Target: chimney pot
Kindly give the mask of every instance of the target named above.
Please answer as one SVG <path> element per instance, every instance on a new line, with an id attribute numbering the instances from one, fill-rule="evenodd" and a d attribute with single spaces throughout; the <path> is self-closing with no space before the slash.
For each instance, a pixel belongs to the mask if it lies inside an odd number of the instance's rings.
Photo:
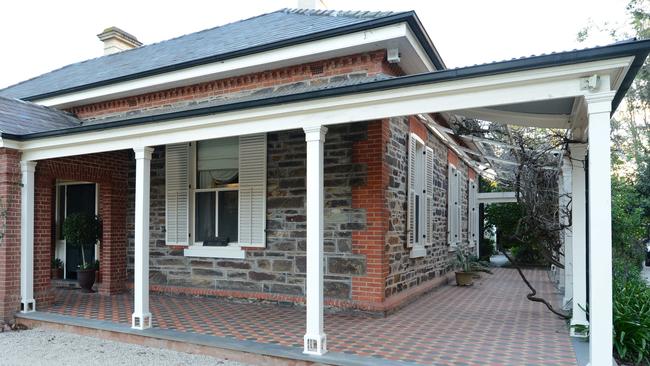
<path id="1" fill-rule="evenodd" d="M 142 46 L 142 43 L 134 36 L 116 27 L 109 27 L 96 36 L 103 42 L 104 48 L 104 55 L 114 54 L 126 50 L 136 48 Z"/>

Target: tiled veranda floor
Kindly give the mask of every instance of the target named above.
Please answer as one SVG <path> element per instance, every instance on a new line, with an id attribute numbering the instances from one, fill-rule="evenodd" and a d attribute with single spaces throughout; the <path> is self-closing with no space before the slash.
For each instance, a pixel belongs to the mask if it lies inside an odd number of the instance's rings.
<path id="1" fill-rule="evenodd" d="M 384 318 L 371 317 L 361 314 L 327 314 L 325 322 L 329 351 L 351 353 L 363 356 L 415 362 L 426 365 L 576 365 L 575 356 L 565 323 L 546 310 L 543 305 L 526 300 L 526 288 L 514 269 L 496 269 L 494 275 L 486 277 L 470 288 L 444 286 L 421 298 L 396 313 Z M 305 318 L 304 308 L 255 303 L 239 303 L 223 299 L 180 297 L 151 295 L 151 308 L 155 327 L 296 347 L 302 347 Z M 56 300 L 53 306 L 43 311 L 78 317 L 97 319 L 129 324 L 132 311 L 132 295 L 100 296 L 96 294 L 83 294 L 75 290 L 61 289 L 56 291 Z M 540 270 L 526 270 L 527 274 L 543 297 L 556 299 L 546 273 Z"/>

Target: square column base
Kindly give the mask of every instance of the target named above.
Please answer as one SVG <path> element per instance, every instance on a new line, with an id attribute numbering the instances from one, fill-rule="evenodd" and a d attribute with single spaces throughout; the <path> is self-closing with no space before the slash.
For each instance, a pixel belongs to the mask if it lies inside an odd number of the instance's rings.
<path id="1" fill-rule="evenodd" d="M 589 327 L 588 323 L 575 322 L 571 321 L 570 328 L 570 335 L 571 337 L 580 338 L 588 338 L 589 336 L 588 331 Z M 582 327 L 584 327 L 584 330 L 581 330 Z"/>
<path id="2" fill-rule="evenodd" d="M 139 314 L 133 313 L 132 318 L 132 328 L 135 329 L 141 330 L 148 329 L 152 327 L 152 314 L 150 313 Z"/>
<path id="3" fill-rule="evenodd" d="M 326 334 L 318 334 L 314 335 L 306 334 L 304 337 L 304 349 L 303 353 L 313 355 L 323 355 L 327 353 L 326 340 Z"/>
<path id="4" fill-rule="evenodd" d="M 20 312 L 23 313 L 35 312 L 35 300 L 33 299 L 29 299 L 27 300 L 21 300 Z"/>

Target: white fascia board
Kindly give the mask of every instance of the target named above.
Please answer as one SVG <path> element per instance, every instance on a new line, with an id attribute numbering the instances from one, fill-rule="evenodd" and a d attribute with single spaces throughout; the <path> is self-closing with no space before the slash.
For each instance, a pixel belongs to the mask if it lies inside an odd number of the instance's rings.
<path id="1" fill-rule="evenodd" d="M 615 60 L 605 61 L 549 68 L 544 70 L 533 70 L 432 83 L 290 103 L 159 122 L 23 141 L 19 143 L 23 154 L 23 159 L 34 160 L 132 148 L 136 146 L 150 146 L 267 132 L 372 120 L 386 118 L 527 102 L 581 96 L 588 92 L 580 89 L 580 78 L 586 69 L 590 72 L 608 68 Z"/>
<path id="2" fill-rule="evenodd" d="M 477 108 L 457 111 L 453 112 L 462 115 L 468 118 L 476 119 L 504 124 L 532 127 L 552 128 L 565 129 L 570 128 L 571 116 L 562 114 L 539 114 L 504 111 L 486 108 Z"/>
<path id="3" fill-rule="evenodd" d="M 416 59 L 424 64 L 426 71 L 424 72 L 431 72 L 436 70 L 436 68 L 431 61 L 429 57 L 424 49 L 413 33 L 411 29 L 407 25 L 406 34 L 406 38 L 410 44 L 411 47 L 418 57 Z"/>
<path id="4" fill-rule="evenodd" d="M 484 193 L 477 193 L 477 199 L 478 203 L 490 204 L 491 203 L 504 203 L 517 202 L 516 192 L 486 192 Z"/>
<path id="5" fill-rule="evenodd" d="M 0 148 L 4 148 L 15 149 L 17 150 L 21 148 L 21 146 L 20 142 L 15 141 L 4 138 L 0 138 Z"/>
<path id="6" fill-rule="evenodd" d="M 395 44 L 405 44 L 404 40 L 408 38 L 409 29 L 407 23 L 400 23 L 382 27 L 285 47 L 199 66 L 179 70 L 98 87 L 78 92 L 41 99 L 33 102 L 43 105 L 62 108 L 134 95 L 202 82 L 267 70 L 275 68 L 317 61 L 326 58 L 337 57 L 385 48 L 384 44 L 391 41 Z"/>

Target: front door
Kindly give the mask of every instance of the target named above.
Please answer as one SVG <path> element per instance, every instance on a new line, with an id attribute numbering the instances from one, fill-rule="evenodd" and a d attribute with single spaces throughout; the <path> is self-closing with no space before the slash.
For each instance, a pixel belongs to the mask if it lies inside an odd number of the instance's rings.
<path id="1" fill-rule="evenodd" d="M 67 183 L 57 185 L 57 213 L 56 217 L 57 225 L 57 234 L 56 252 L 57 258 L 62 259 L 65 264 L 65 279 L 77 279 L 76 270 L 78 265 L 82 264 L 82 252 L 80 247 L 67 246 L 62 234 L 62 223 L 68 215 L 78 213 L 93 214 L 97 214 L 97 185 L 93 183 Z M 87 263 L 93 263 L 96 259 L 96 245 L 91 244 L 84 246 L 84 250 Z"/>

